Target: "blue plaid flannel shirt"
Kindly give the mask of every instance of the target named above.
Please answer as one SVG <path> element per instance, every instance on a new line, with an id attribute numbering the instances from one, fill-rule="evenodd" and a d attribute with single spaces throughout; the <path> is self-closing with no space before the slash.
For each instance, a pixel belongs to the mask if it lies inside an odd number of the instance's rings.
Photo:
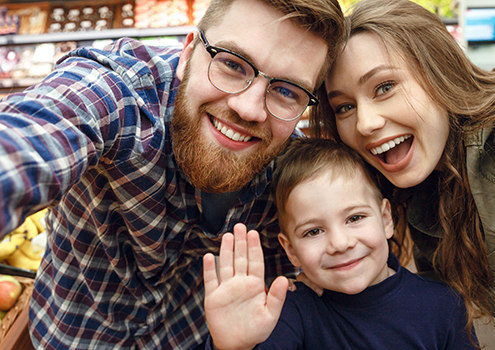
<path id="1" fill-rule="evenodd" d="M 2 236 L 15 227 L 29 214 L 47 206 L 51 207 L 47 220 L 50 233 L 46 253 L 37 275 L 29 312 L 31 337 L 36 348 L 53 349 L 191 349 L 204 340 L 208 334 L 203 313 L 202 256 L 208 251 L 218 253 L 220 234 L 205 231 L 201 221 L 201 193 L 188 182 L 173 158 L 169 129 L 178 83 L 175 73 L 181 48 L 152 48 L 130 38 L 116 41 L 108 50 L 79 48 L 60 61 L 56 69 L 42 82 L 21 93 L 12 94 L 0 102 L 0 231 Z M 235 223 L 242 222 L 261 232 L 268 279 L 294 271 L 275 237 L 278 232 L 275 206 L 270 198 L 268 185 L 273 169 L 273 161 L 245 187 L 235 205 L 228 213 L 221 232 L 231 231 Z"/>

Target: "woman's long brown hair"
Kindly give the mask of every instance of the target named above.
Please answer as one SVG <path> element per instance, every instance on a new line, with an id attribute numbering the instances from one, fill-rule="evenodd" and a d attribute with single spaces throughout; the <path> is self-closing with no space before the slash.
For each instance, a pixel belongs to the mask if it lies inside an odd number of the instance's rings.
<path id="1" fill-rule="evenodd" d="M 468 317 L 467 329 L 471 335 L 474 318 L 483 315 L 494 315 L 495 298 L 493 292 L 493 276 L 488 262 L 482 225 L 468 182 L 464 140 L 468 134 L 486 127 L 493 127 L 495 123 L 495 73 L 483 70 L 472 64 L 438 17 L 416 4 L 406 0 L 364 0 L 357 3 L 347 17 L 347 40 L 353 35 L 364 32 L 372 33 L 381 39 L 388 51 L 397 54 L 407 63 L 410 70 L 433 100 L 449 112 L 450 134 L 439 166 L 437 187 L 439 195 L 438 218 L 444 234 L 434 254 L 433 265 L 445 281 L 458 291 L 465 301 Z M 339 139 L 333 112 L 329 106 L 324 87 L 319 91 L 320 105 L 311 113 L 310 122 L 313 136 Z M 407 223 L 405 203 L 400 201 L 409 190 L 394 188 L 395 197 L 396 241 L 400 244 L 406 241 Z M 383 183 L 389 182 L 381 175 Z"/>

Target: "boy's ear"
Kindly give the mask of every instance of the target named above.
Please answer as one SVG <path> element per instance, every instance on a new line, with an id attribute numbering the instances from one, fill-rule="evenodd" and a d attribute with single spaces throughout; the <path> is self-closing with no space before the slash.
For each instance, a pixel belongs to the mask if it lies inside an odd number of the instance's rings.
<path id="1" fill-rule="evenodd" d="M 196 31 L 194 31 L 187 34 L 186 40 L 184 44 L 184 48 L 179 59 L 179 62 L 177 67 L 176 74 L 180 81 L 182 81 L 184 76 L 185 68 L 192 54 L 194 47 L 195 39 L 198 34 Z"/>
<path id="2" fill-rule="evenodd" d="M 384 229 L 386 238 L 389 239 L 393 236 L 394 230 L 394 225 L 391 211 L 391 207 L 390 203 L 388 199 L 384 198 L 382 201 L 381 210 Z"/>
<path id="3" fill-rule="evenodd" d="M 294 249 L 291 244 L 289 238 L 283 233 L 279 233 L 278 235 L 278 239 L 280 243 L 285 251 L 291 263 L 296 267 L 300 267 L 301 265 L 297 256 L 295 253 Z"/>

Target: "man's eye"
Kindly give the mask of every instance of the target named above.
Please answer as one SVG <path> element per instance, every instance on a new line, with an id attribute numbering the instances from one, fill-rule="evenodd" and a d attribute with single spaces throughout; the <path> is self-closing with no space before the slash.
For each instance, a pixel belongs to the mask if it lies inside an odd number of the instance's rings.
<path id="1" fill-rule="evenodd" d="M 220 62 L 223 64 L 224 70 L 230 71 L 231 73 L 234 72 L 237 74 L 244 75 L 246 74 L 245 70 L 242 64 L 234 60 L 226 59 L 222 59 Z"/>
<path id="2" fill-rule="evenodd" d="M 378 96 L 383 95 L 390 91 L 395 85 L 395 82 L 390 81 L 380 84 L 375 90 L 375 96 Z"/>
<path id="3" fill-rule="evenodd" d="M 306 237 L 311 237 L 319 235 L 321 233 L 321 229 L 315 228 L 313 229 L 311 229 L 305 232 L 304 235 Z"/>
<path id="4" fill-rule="evenodd" d="M 298 95 L 298 94 L 293 91 L 292 89 L 286 87 L 280 86 L 278 86 L 273 89 L 273 91 L 274 91 L 283 98 L 288 99 L 297 99 Z"/>
<path id="5" fill-rule="evenodd" d="M 353 223 L 361 220 L 365 217 L 362 215 L 354 215 L 350 216 L 346 221 L 349 223 Z"/>

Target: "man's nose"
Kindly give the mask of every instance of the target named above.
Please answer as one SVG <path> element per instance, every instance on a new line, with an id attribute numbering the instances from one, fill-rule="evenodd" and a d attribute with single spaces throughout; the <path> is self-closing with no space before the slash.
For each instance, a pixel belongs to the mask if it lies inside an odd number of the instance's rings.
<path id="1" fill-rule="evenodd" d="M 240 116 L 244 121 L 263 123 L 268 117 L 268 112 L 265 106 L 265 95 L 269 82 L 264 77 L 258 76 L 246 90 L 240 93 L 228 96 L 228 106 Z"/>

